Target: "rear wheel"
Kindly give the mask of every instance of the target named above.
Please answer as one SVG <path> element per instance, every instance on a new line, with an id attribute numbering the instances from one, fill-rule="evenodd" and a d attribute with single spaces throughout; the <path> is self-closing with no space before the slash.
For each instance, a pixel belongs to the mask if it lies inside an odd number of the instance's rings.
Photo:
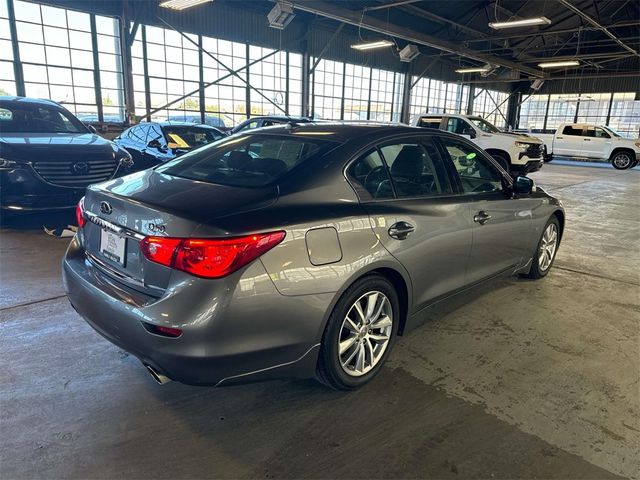
<path id="1" fill-rule="evenodd" d="M 323 338 L 318 364 L 318 374 L 321 381 L 334 389 L 347 390 L 358 388 L 372 379 L 379 371 L 389 354 L 397 333 L 399 317 L 399 301 L 393 285 L 383 277 L 378 275 L 368 275 L 357 281 L 344 293 L 334 308 L 329 318 Z"/>
<path id="2" fill-rule="evenodd" d="M 532 264 L 529 273 L 523 276 L 533 279 L 539 279 L 545 277 L 551 269 L 558 248 L 560 237 L 560 230 L 559 221 L 554 214 L 546 224 L 532 260 Z"/>
<path id="3" fill-rule="evenodd" d="M 621 170 L 632 168 L 635 161 L 631 153 L 624 151 L 620 152 L 615 152 L 611 158 L 611 162 L 614 168 Z"/>

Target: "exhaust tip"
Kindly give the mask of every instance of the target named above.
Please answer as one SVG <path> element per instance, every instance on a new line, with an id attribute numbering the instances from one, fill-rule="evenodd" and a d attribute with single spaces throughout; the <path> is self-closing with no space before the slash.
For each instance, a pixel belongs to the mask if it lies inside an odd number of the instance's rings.
<path id="1" fill-rule="evenodd" d="M 158 384 L 163 385 L 172 381 L 170 378 L 156 371 L 152 366 L 145 364 L 145 367 L 152 377 Z"/>

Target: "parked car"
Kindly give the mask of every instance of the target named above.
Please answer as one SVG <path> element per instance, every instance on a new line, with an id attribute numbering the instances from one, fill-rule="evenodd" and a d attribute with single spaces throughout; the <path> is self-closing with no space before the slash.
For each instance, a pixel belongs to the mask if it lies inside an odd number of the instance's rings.
<path id="1" fill-rule="evenodd" d="M 0 100 L 0 207 L 4 210 L 43 210 L 75 207 L 88 185 L 132 172 L 132 160 L 130 155 L 114 143 L 101 137 L 81 122 L 71 113 L 54 101 L 22 97 L 2 96 Z"/>
<path id="2" fill-rule="evenodd" d="M 434 128 L 461 135 L 469 139 L 488 153 L 507 171 L 524 174 L 539 170 L 544 162 L 543 142 L 538 138 L 527 135 L 519 135 L 503 132 L 486 120 L 478 116 L 472 116 L 453 114 L 421 114 L 413 117 L 412 124 L 421 127 Z"/>
<path id="3" fill-rule="evenodd" d="M 246 130 L 270 126 L 293 122 L 294 123 L 308 123 L 313 121 L 313 119 L 306 117 L 280 116 L 259 116 L 257 117 L 253 117 L 243 122 L 232 128 L 230 133 L 233 134 Z"/>
<path id="4" fill-rule="evenodd" d="M 203 146 L 225 137 L 225 133 L 213 127 L 182 122 L 143 122 L 124 131 L 114 140 L 119 146 L 129 152 L 133 158 L 137 171 L 152 167 L 172 159 L 195 148 Z"/>
<path id="5" fill-rule="evenodd" d="M 627 138 L 622 136 L 609 127 L 586 124 L 565 123 L 560 125 L 554 134 L 536 134 L 544 143 L 550 159 L 554 157 L 581 158 L 607 160 L 611 162 L 614 168 L 622 170 L 635 167 L 640 160 L 640 140 Z"/>
<path id="6" fill-rule="evenodd" d="M 198 385 L 221 385 L 278 377 L 316 377 L 335 389 L 351 389 L 366 383 L 380 370 L 398 336 L 419 324 L 426 306 L 480 282 L 501 276 L 522 273 L 537 279 L 549 273 L 562 235 L 565 217 L 562 205 L 526 177 L 511 178 L 489 155 L 464 138 L 444 132 L 397 125 L 358 125 L 319 123 L 257 130 L 229 137 L 157 167 L 90 187 L 78 210 L 81 226 L 63 260 L 64 286 L 71 304 L 90 325 L 112 342 L 141 359 L 156 380 L 163 383 L 171 379 Z"/>
<path id="7" fill-rule="evenodd" d="M 219 117 L 214 115 L 206 114 L 204 118 L 204 124 L 202 121 L 202 117 L 198 114 L 184 114 L 182 115 L 172 115 L 167 118 L 167 121 L 172 122 L 181 122 L 199 124 L 203 124 L 207 125 L 218 128 L 222 131 L 227 128 L 223 120 Z"/>

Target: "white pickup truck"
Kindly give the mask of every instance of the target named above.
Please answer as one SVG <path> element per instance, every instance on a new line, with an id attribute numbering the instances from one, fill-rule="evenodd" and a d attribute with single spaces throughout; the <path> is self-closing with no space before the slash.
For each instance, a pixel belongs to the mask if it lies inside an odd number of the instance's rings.
<path id="1" fill-rule="evenodd" d="M 478 116 L 470 116 L 455 114 L 419 114 L 412 119 L 411 124 L 417 126 L 444 130 L 461 135 L 469 139 L 492 156 L 506 171 L 524 174 L 539 170 L 544 162 L 543 142 L 538 138 L 524 134 L 516 134 L 503 132 L 484 119 Z"/>
<path id="2" fill-rule="evenodd" d="M 560 125 L 554 134 L 534 134 L 545 143 L 548 161 L 555 157 L 579 158 L 609 160 L 615 168 L 621 170 L 631 168 L 637 165 L 640 159 L 640 140 L 625 138 L 609 127 L 586 124 L 578 124 L 569 123 Z"/>

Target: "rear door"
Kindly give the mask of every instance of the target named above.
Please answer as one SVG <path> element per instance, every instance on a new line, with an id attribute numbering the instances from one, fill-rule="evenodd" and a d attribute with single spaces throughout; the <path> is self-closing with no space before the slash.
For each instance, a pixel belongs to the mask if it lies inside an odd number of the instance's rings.
<path id="1" fill-rule="evenodd" d="M 413 137 L 382 144 L 368 152 L 350 166 L 348 172 L 350 177 L 359 183 L 357 189 L 370 216 L 373 230 L 386 248 L 410 273 L 412 284 L 414 304 L 417 310 L 434 299 L 463 286 L 465 282 L 465 272 L 471 247 L 471 224 L 468 205 L 460 204 L 443 163 L 440 152 L 429 136 Z"/>
<path id="2" fill-rule="evenodd" d="M 553 146 L 553 155 L 566 156 L 570 157 L 574 156 L 579 157 L 582 153 L 584 133 L 582 125 L 567 125 L 563 127 L 561 132 L 557 132 Z"/>
<path id="3" fill-rule="evenodd" d="M 469 218 L 473 226 L 473 244 L 467 270 L 467 283 L 471 284 L 513 268 L 522 263 L 525 253 L 524 249 L 532 230 L 532 210 L 537 202 L 525 198 L 515 199 L 505 193 L 504 186 L 511 179 L 489 157 L 474 145 L 467 141 L 447 137 L 439 139 L 443 147 L 449 167 L 453 168 L 459 195 L 459 202 L 469 207 Z"/>
<path id="4" fill-rule="evenodd" d="M 599 127 L 587 126 L 585 130 L 585 135 L 583 138 L 583 146 L 581 156 L 592 158 L 608 158 L 611 147 L 611 136 L 604 129 Z"/>

